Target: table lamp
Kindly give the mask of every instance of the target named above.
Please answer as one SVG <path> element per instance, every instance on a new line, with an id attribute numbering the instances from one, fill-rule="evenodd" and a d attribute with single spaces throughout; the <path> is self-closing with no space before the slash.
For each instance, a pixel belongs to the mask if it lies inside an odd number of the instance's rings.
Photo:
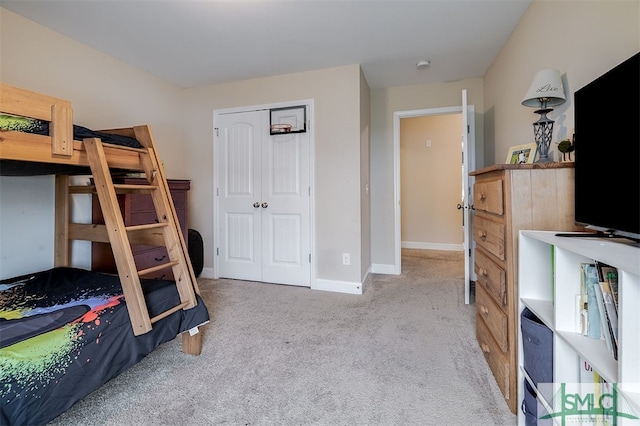
<path id="1" fill-rule="evenodd" d="M 534 112 L 540 115 L 539 121 L 533 122 L 535 142 L 537 146 L 538 158 L 536 162 L 543 163 L 552 161 L 549 157 L 549 149 L 552 137 L 554 121 L 548 118 L 546 114 L 553 110 L 552 106 L 559 105 L 565 102 L 565 97 L 563 85 L 560 73 L 557 69 L 544 69 L 537 72 L 521 104 L 528 107 L 540 108 Z"/>

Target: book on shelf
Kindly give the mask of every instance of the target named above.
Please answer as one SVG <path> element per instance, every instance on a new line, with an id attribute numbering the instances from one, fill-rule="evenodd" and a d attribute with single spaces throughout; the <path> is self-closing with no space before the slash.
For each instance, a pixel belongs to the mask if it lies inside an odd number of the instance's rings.
<path id="1" fill-rule="evenodd" d="M 598 339 L 603 338 L 603 332 L 600 309 L 601 305 L 598 301 L 597 296 L 597 288 L 599 288 L 599 283 L 596 265 L 592 263 L 581 263 L 581 283 L 583 299 L 583 308 L 586 312 L 586 327 L 583 328 L 583 334 L 591 338 Z"/>
<path id="2" fill-rule="evenodd" d="M 609 285 L 613 299 L 614 305 L 617 312 L 618 306 L 618 273 L 617 268 L 600 262 L 596 261 L 595 265 L 596 263 L 598 274 L 598 278 L 600 282 L 605 282 L 609 283 Z"/>
<path id="3" fill-rule="evenodd" d="M 605 281 L 599 283 L 602 294 L 603 301 L 607 322 L 607 330 L 610 333 L 612 342 L 614 358 L 617 359 L 618 337 L 618 321 L 617 310 L 615 306 L 613 297 L 609 282 Z"/>
<path id="4" fill-rule="evenodd" d="M 586 359 L 580 356 L 579 375 L 580 390 L 583 395 L 590 393 L 593 393 L 594 397 L 594 401 L 600 401 L 600 397 L 604 394 L 612 394 L 612 387 L 590 364 Z M 583 417 L 584 424 L 604 426 L 610 426 L 614 424 L 612 416 L 610 413 L 604 412 L 595 416 L 595 412 L 588 416 Z"/>
<path id="5" fill-rule="evenodd" d="M 611 325 L 607 318 L 605 310 L 603 293 L 599 283 L 594 285 L 595 293 L 599 310 L 599 316 L 600 328 L 608 350 L 613 355 L 616 360 L 617 358 L 617 345 L 614 343 L 611 329 Z"/>

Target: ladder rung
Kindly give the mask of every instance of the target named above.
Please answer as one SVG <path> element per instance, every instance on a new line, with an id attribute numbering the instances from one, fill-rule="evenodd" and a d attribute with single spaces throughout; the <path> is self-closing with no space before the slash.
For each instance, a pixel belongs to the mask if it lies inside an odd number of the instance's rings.
<path id="1" fill-rule="evenodd" d="M 151 273 L 170 267 L 180 264 L 179 263 L 178 261 L 171 261 L 166 263 L 158 265 L 145 269 L 138 271 L 138 274 L 142 276 Z"/>
<path id="2" fill-rule="evenodd" d="M 120 194 L 129 193 L 150 193 L 158 189 L 157 185 L 132 184 L 131 184 L 112 184 L 117 193 L 122 193 Z"/>
<path id="3" fill-rule="evenodd" d="M 150 319 L 150 320 L 152 324 L 179 310 L 187 306 L 188 306 L 189 302 L 184 302 L 180 304 Z"/>
<path id="4" fill-rule="evenodd" d="M 93 185 L 74 185 L 67 187 L 69 188 L 69 192 L 73 194 L 88 194 L 95 193 L 95 186 Z"/>
<path id="5" fill-rule="evenodd" d="M 113 184 L 114 188 L 118 194 L 139 193 L 150 193 L 158 189 L 157 185 L 128 184 Z M 76 185 L 74 186 L 69 186 L 70 193 L 82 194 L 85 193 L 96 193 L 95 185 Z"/>
<path id="6" fill-rule="evenodd" d="M 137 225 L 126 226 L 126 230 L 131 232 L 138 231 L 149 230 L 167 227 L 170 224 L 167 222 L 160 222 L 158 223 L 145 224 Z"/>

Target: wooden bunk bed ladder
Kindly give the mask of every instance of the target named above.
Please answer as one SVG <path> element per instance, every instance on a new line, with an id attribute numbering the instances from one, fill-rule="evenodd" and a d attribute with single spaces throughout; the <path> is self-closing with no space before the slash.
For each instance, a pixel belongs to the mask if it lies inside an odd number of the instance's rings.
<path id="1" fill-rule="evenodd" d="M 84 139 L 84 145 L 92 172 L 96 191 L 104 217 L 109 241 L 111 245 L 135 335 L 144 334 L 152 329 L 152 324 L 180 309 L 190 309 L 197 304 L 196 293 L 198 289 L 196 280 L 188 255 L 187 247 L 182 234 L 166 179 L 148 128 L 140 130 L 140 137 L 143 148 L 117 147 L 138 152 L 148 185 L 114 184 L 102 141 L 96 138 Z M 166 268 L 172 268 L 181 303 L 150 319 L 140 281 L 145 275 Z M 150 193 L 157 215 L 157 223 L 129 226 L 125 226 L 117 197 L 117 193 Z M 168 261 L 164 264 L 141 270 L 136 268 L 131 245 L 132 241 L 136 244 L 146 244 L 166 247 L 168 254 Z"/>

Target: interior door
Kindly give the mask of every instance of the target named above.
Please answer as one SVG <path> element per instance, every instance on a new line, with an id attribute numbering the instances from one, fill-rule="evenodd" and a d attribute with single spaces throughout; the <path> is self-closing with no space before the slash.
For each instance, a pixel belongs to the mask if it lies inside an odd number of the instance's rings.
<path id="1" fill-rule="evenodd" d="M 471 219 L 472 193 L 473 178 L 469 176 L 469 172 L 475 169 L 475 142 L 473 129 L 474 127 L 474 110 L 473 106 L 468 106 L 467 101 L 467 92 L 465 88 L 462 92 L 462 187 L 462 199 L 461 204 L 463 212 L 463 245 L 465 256 L 465 304 L 470 304 L 470 289 L 471 281 L 476 279 L 473 276 L 474 265 L 472 229 Z"/>
<path id="2" fill-rule="evenodd" d="M 310 213 L 309 138 L 308 133 L 269 134 L 269 110 L 259 110 L 220 115 L 219 121 L 219 142 L 217 159 L 218 183 L 217 191 L 219 246 L 217 252 L 220 277 L 305 286 L 310 286 Z"/>

